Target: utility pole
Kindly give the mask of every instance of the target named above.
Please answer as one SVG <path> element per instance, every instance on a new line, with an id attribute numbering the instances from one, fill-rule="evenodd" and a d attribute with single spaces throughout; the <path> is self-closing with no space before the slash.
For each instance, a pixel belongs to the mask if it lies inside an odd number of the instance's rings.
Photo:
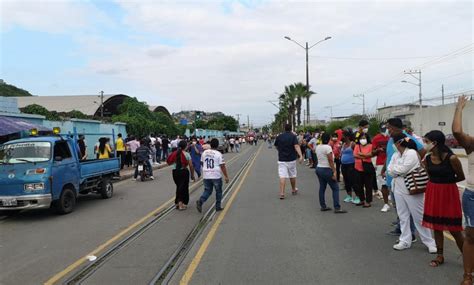
<path id="1" fill-rule="evenodd" d="M 333 106 L 327 106 L 324 108 L 329 109 L 330 109 L 330 121 L 332 121 L 333 115 Z"/>
<path id="2" fill-rule="evenodd" d="M 240 132 L 240 118 L 241 114 L 236 114 L 238 122 L 238 130 L 236 131 Z"/>
<path id="3" fill-rule="evenodd" d="M 250 124 L 249 115 L 247 115 L 247 127 L 250 132 Z"/>
<path id="4" fill-rule="evenodd" d="M 101 120 L 103 120 L 103 107 L 104 109 L 103 101 L 104 91 L 99 92 L 101 93 L 100 98 L 100 108 Z"/>
<path id="5" fill-rule="evenodd" d="M 444 105 L 444 86 L 443 84 L 441 89 L 442 93 L 442 105 Z"/>
<path id="6" fill-rule="evenodd" d="M 410 75 L 418 81 L 418 84 L 412 83 L 405 80 L 402 81 L 402 82 L 411 84 L 419 87 L 419 108 L 420 114 L 419 133 L 423 135 L 423 119 L 422 112 L 423 114 L 422 97 L 422 83 L 421 70 L 406 70 L 405 69 L 404 74 Z M 414 75 L 418 75 L 418 77 L 416 76 Z"/>
<path id="7" fill-rule="evenodd" d="M 361 98 L 362 100 L 363 111 L 362 114 L 364 115 L 366 114 L 365 109 L 365 94 L 357 94 L 352 96 L 356 98 Z"/>
<path id="8" fill-rule="evenodd" d="M 307 117 L 306 119 L 308 126 L 310 122 L 309 116 L 310 112 L 309 91 L 309 72 L 308 53 L 309 49 L 308 46 L 308 42 L 306 42 L 305 50 L 306 52 L 306 90 L 307 94 L 306 103 Z"/>

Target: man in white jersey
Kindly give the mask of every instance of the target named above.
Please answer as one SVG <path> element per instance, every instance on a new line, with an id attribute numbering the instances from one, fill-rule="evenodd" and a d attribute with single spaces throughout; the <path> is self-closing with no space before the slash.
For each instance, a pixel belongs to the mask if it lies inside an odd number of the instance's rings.
<path id="1" fill-rule="evenodd" d="M 206 150 L 202 153 L 201 160 L 203 180 L 204 187 L 204 191 L 199 200 L 196 202 L 198 211 L 202 213 L 202 206 L 212 194 L 213 188 L 215 188 L 216 194 L 216 204 L 215 202 L 216 211 L 220 211 L 224 208 L 221 207 L 222 193 L 222 175 L 224 175 L 226 184 L 229 180 L 224 160 L 222 155 L 217 149 L 219 145 L 218 139 L 213 138 L 210 143 L 211 149 Z"/>
<path id="2" fill-rule="evenodd" d="M 462 201 L 462 205 L 466 223 L 465 232 L 465 239 L 463 245 L 463 250 L 464 276 L 462 285 L 471 285 L 473 282 L 472 272 L 474 271 L 474 138 L 463 132 L 462 123 L 462 112 L 467 103 L 468 99 L 467 96 L 459 96 L 455 112 L 452 127 L 452 131 L 454 136 L 462 147 L 464 148 L 468 156 L 468 165 L 467 186 L 463 194 Z"/>

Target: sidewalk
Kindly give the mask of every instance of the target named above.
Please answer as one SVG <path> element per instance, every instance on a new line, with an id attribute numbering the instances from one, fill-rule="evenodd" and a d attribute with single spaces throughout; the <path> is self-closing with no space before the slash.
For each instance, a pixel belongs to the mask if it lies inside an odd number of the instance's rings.
<path id="1" fill-rule="evenodd" d="M 127 167 L 125 166 L 123 170 L 120 171 L 120 177 L 118 180 L 120 181 L 132 178 L 134 174 L 135 168 L 133 167 Z M 168 166 L 165 161 L 160 164 L 156 165 L 152 164 L 153 171 L 154 170 L 156 170 L 164 168 Z"/>

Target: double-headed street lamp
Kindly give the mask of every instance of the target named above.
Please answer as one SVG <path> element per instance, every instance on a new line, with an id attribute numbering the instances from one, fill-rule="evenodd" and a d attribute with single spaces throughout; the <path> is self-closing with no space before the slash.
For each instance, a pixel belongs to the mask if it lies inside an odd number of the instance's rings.
<path id="1" fill-rule="evenodd" d="M 422 113 L 423 109 L 422 102 L 422 87 L 421 74 L 421 70 L 407 70 L 409 71 L 404 71 L 404 73 L 409 75 L 416 79 L 418 82 L 419 83 L 415 83 L 404 80 L 400 82 L 405 83 L 406 83 L 414 85 L 419 87 L 419 101 L 420 117 L 420 121 L 419 128 L 420 126 L 419 132 L 421 136 L 423 133 L 423 120 Z M 415 74 L 419 76 L 418 77 L 416 76 L 415 75 Z"/>
<path id="2" fill-rule="evenodd" d="M 327 40 L 333 38 L 329 36 L 321 40 L 310 46 L 308 46 L 308 42 L 306 42 L 305 46 L 302 45 L 288 36 L 283 37 L 288 40 L 293 42 L 305 50 L 306 54 L 306 88 L 309 95 L 309 76 L 308 57 L 308 51 L 315 46 L 320 43 Z M 310 114 L 309 97 L 307 97 L 306 100 L 307 123 L 309 124 L 310 117 L 309 114 Z"/>

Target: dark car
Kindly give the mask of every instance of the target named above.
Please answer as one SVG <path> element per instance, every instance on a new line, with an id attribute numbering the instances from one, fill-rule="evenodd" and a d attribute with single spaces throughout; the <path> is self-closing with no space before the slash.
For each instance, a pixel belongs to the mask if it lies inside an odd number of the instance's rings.
<path id="1" fill-rule="evenodd" d="M 447 134 L 449 135 L 446 135 L 446 141 L 445 143 L 448 147 L 453 148 L 457 148 L 461 146 L 459 144 L 455 137 L 451 134 Z"/>

